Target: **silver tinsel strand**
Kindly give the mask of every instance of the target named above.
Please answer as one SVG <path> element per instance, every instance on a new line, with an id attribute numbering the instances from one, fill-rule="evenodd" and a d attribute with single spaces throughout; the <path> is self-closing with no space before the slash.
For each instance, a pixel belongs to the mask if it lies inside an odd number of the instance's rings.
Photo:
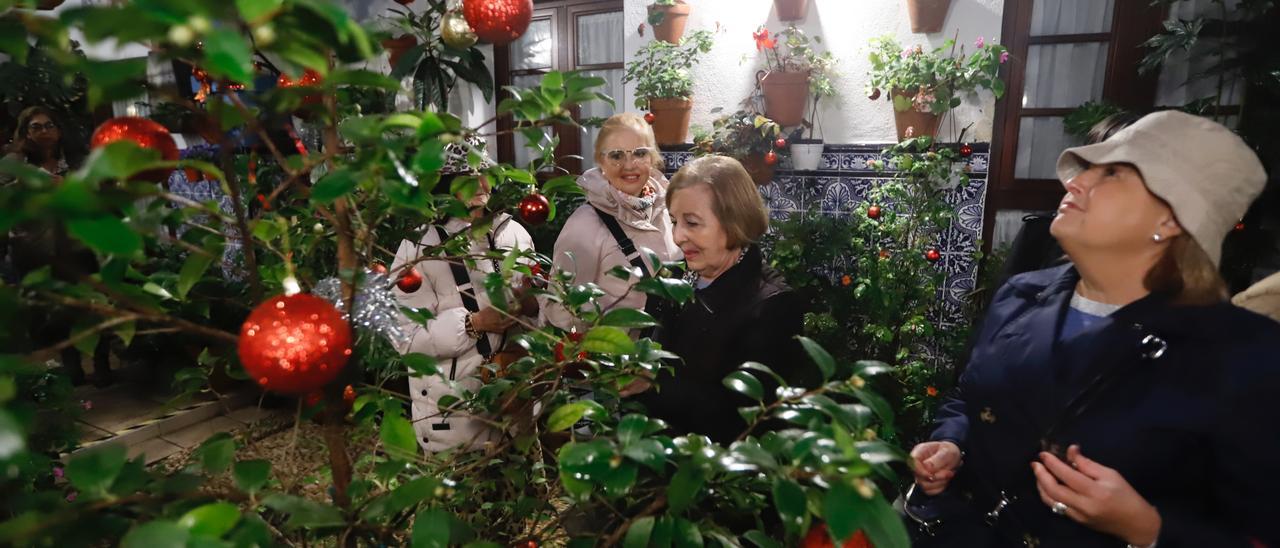
<path id="1" fill-rule="evenodd" d="M 406 342 L 405 334 L 399 322 L 401 317 L 398 303 L 392 292 L 388 275 L 366 269 L 356 292 L 353 314 L 347 321 L 356 326 L 379 334 L 385 337 L 395 346 L 400 346 Z M 319 281 L 311 293 L 333 303 L 346 316 L 346 307 L 342 297 L 341 281 L 334 276 Z"/>

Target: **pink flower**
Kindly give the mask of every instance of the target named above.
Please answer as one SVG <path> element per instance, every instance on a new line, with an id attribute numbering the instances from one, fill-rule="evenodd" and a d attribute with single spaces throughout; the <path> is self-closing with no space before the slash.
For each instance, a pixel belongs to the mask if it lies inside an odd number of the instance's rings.
<path id="1" fill-rule="evenodd" d="M 975 46 L 978 48 L 983 48 L 985 44 L 985 42 L 984 38 L 980 36 L 976 39 Z"/>
<path id="2" fill-rule="evenodd" d="M 999 61 L 1002 64 L 1008 61 L 1010 55 L 1008 51 L 1003 51 L 1000 56 Z"/>
<path id="3" fill-rule="evenodd" d="M 905 131 L 905 135 L 908 139 L 909 138 L 913 137 L 914 133 L 914 126 L 908 126 Z"/>
<path id="4" fill-rule="evenodd" d="M 912 48 L 907 48 L 902 51 L 901 56 L 904 59 L 910 56 L 912 52 Z"/>
<path id="5" fill-rule="evenodd" d="M 74 491 L 71 492 L 66 495 L 66 501 L 69 502 L 73 502 L 77 499 L 78 493 Z"/>
<path id="6" fill-rule="evenodd" d="M 91 410 L 93 406 L 93 404 L 91 400 L 82 400 L 81 405 L 84 410 Z"/>
<path id="7" fill-rule="evenodd" d="M 64 477 L 64 471 L 62 467 L 55 466 L 52 470 L 53 476 L 60 479 Z"/>

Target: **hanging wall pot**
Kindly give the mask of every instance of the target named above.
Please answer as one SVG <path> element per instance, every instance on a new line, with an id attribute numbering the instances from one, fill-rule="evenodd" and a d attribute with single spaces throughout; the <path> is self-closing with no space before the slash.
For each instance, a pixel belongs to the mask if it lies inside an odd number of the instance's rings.
<path id="1" fill-rule="evenodd" d="M 809 0 L 774 0 L 775 9 L 781 22 L 802 20 L 806 17 L 809 5 Z"/>
<path id="2" fill-rule="evenodd" d="M 765 98 L 765 116 L 771 119 L 781 126 L 788 127 L 799 125 L 802 121 L 809 94 L 809 71 L 782 72 L 776 71 L 769 72 L 759 71 L 757 75 L 757 83 Z"/>
<path id="3" fill-rule="evenodd" d="M 648 9 L 651 23 L 661 12 L 661 20 L 657 23 L 652 23 L 655 38 L 674 44 L 678 44 L 682 38 L 691 8 L 684 0 L 677 0 L 677 4 L 668 6 L 658 5 L 650 5 Z"/>
<path id="4" fill-rule="evenodd" d="M 905 110 L 894 109 L 895 121 L 899 142 L 911 137 L 930 136 L 935 136 L 942 116 L 931 112 L 919 112 L 912 105 L 911 99 L 916 95 L 895 87 L 892 92 L 895 98 L 904 97 L 908 106 Z M 911 135 L 907 136 L 909 127 Z M 896 99 L 893 103 L 899 103 Z"/>
<path id="5" fill-rule="evenodd" d="M 951 4 L 951 0 L 907 0 L 907 7 L 913 33 L 933 33 L 941 31 Z"/>

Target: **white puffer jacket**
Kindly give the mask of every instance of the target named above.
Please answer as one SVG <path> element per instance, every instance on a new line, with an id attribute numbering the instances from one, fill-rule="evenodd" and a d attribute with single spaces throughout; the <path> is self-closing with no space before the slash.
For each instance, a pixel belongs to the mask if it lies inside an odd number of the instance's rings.
<path id="1" fill-rule="evenodd" d="M 464 320 L 469 312 L 464 306 L 449 263 L 443 260 L 427 260 L 416 264 L 424 279 L 421 288 L 411 294 L 392 289 L 401 305 L 429 310 L 433 316 L 425 327 L 404 317 L 403 324 L 408 342 L 397 349 L 403 354 L 420 353 L 436 358 L 440 374 L 435 376 L 411 376 L 409 382 L 412 399 L 412 416 L 419 443 L 427 452 L 435 452 L 461 445 L 476 447 L 491 439 L 494 433 L 477 418 L 454 414 L 447 417 L 440 416 L 437 404 L 440 397 L 451 394 L 457 396 L 463 390 L 475 391 L 481 387 L 480 368 L 486 362 L 476 348 L 476 340 L 466 334 Z M 497 249 L 533 249 L 530 233 L 508 215 L 502 215 L 494 221 L 493 236 Z M 419 260 L 422 250 L 437 246 L 441 240 L 434 225 L 424 232 L 419 242 L 402 241 L 391 269 L 394 275 L 403 264 Z M 485 276 L 495 270 L 491 260 L 477 260 L 469 272 L 479 311 L 491 305 L 483 284 Z M 472 238 L 470 254 L 485 254 L 490 248 L 487 237 L 482 235 Z M 443 226 L 450 236 L 471 227 L 467 220 L 453 219 Z M 491 349 L 496 353 L 505 341 L 501 334 L 487 333 Z M 508 340 L 519 331 L 513 327 L 504 338 Z"/>
<path id="2" fill-rule="evenodd" d="M 626 195 L 612 187 L 597 167 L 580 175 L 578 182 L 586 193 L 587 203 L 579 207 L 566 222 L 555 244 L 553 266 L 554 270 L 573 272 L 575 283 L 596 283 L 608 296 L 602 299 L 602 305 L 608 305 L 623 295 L 628 295 L 616 307 L 644 309 L 647 295 L 638 291 L 627 292 L 633 282 L 612 276 L 607 273 L 617 266 L 630 266 L 630 262 L 620 249 L 616 240 L 593 209 L 598 208 L 618 221 L 626 236 L 631 239 L 636 249 L 649 248 L 665 262 L 682 259 L 682 253 L 673 240 L 671 224 L 665 202 L 668 181 L 659 171 L 652 170 L 648 184 L 654 191 L 651 204 L 646 207 L 637 207 L 637 198 Z M 584 329 L 562 305 L 544 299 L 540 302 L 544 323 L 565 329 Z"/>

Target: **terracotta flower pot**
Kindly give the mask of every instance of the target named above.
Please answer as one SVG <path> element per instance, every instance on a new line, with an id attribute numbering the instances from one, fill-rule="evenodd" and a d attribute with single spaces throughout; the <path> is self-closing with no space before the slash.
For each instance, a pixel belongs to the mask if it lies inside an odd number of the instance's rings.
<path id="1" fill-rule="evenodd" d="M 912 129 L 910 137 L 935 136 L 942 116 L 931 112 L 920 112 L 911 107 L 904 111 L 899 111 L 895 108 L 894 113 L 899 142 L 909 138 L 907 134 L 908 128 Z M 896 97 L 905 97 L 909 102 L 914 95 L 896 87 L 891 93 Z"/>
<path id="2" fill-rule="evenodd" d="M 795 126 L 803 122 L 804 111 L 809 98 L 809 72 L 772 72 L 758 71 L 757 82 L 763 93 L 766 103 L 765 116 L 784 127 Z"/>
<path id="3" fill-rule="evenodd" d="M 941 31 L 950 7 L 951 0 L 907 0 L 908 12 L 910 18 L 912 32 L 921 33 L 933 33 Z"/>
<path id="4" fill-rule="evenodd" d="M 773 181 L 776 165 L 771 165 L 765 162 L 763 154 L 757 154 L 739 160 L 754 182 L 759 186 L 764 186 L 769 184 Z"/>
<path id="5" fill-rule="evenodd" d="M 398 37 L 386 39 L 381 42 L 382 47 L 387 50 L 389 54 L 389 62 L 393 70 L 397 66 L 400 59 L 407 51 L 417 45 L 417 38 L 411 34 L 404 34 Z"/>
<path id="6" fill-rule="evenodd" d="M 650 6 L 649 11 L 651 15 L 655 12 L 664 12 L 662 22 L 653 26 L 654 35 L 656 39 L 662 40 L 674 44 L 678 44 L 683 36 L 688 17 L 692 7 L 686 4 L 677 4 L 673 6 Z"/>
<path id="7" fill-rule="evenodd" d="M 680 98 L 655 98 L 649 100 L 649 109 L 654 115 L 653 129 L 658 145 L 665 145 L 682 144 L 686 142 L 690 123 L 692 100 Z"/>
<path id="8" fill-rule="evenodd" d="M 792 21 L 801 20 L 806 17 L 809 3 L 809 0 L 774 0 L 776 10 L 780 21 Z"/>

